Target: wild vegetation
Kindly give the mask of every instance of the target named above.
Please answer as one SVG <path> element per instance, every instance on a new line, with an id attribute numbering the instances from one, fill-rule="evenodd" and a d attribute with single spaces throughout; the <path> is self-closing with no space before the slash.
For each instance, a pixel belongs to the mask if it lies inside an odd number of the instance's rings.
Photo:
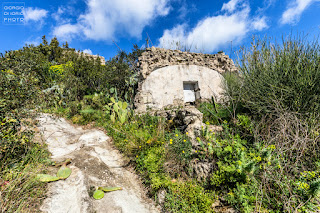
<path id="1" fill-rule="evenodd" d="M 199 109 L 204 115 L 204 123 L 223 126 L 223 131 L 216 133 L 203 128 L 201 137 L 196 139 L 200 146 L 200 150 L 194 151 L 187 132 L 181 132 L 172 125 L 172 121 L 146 114 L 138 116 L 133 113 L 133 100 L 137 85 L 136 60 L 143 50 L 135 47 L 131 53 L 121 52 L 104 65 L 97 61 L 77 53 L 66 44 L 61 47 L 55 38 L 49 44 L 45 38 L 40 46 L 25 46 L 22 50 L 6 52 L 0 59 L 0 117 L 1 191 L 0 204 L 2 209 L 8 212 L 21 211 L 35 211 L 44 195 L 45 185 L 35 178 L 37 173 L 44 173 L 50 162 L 45 146 L 33 137 L 34 131 L 27 124 L 29 120 L 38 111 L 54 113 L 67 117 L 74 123 L 85 124 L 92 122 L 97 126 L 104 127 L 113 139 L 116 146 L 130 161 L 132 165 L 141 176 L 148 189 L 149 195 L 159 201 L 160 197 L 164 194 L 163 210 L 169 212 L 214 212 L 213 204 L 218 200 L 241 212 L 315 212 L 319 207 L 320 178 L 319 131 L 320 46 L 317 41 L 311 42 L 301 38 L 289 36 L 283 39 L 282 43 L 276 43 L 269 40 L 253 40 L 251 48 L 241 50 L 241 57 L 239 61 L 239 73 L 225 73 L 227 103 L 221 104 L 202 103 Z M 198 178 L 194 176 L 190 166 L 192 162 L 210 162 L 214 168 L 207 178 Z"/>

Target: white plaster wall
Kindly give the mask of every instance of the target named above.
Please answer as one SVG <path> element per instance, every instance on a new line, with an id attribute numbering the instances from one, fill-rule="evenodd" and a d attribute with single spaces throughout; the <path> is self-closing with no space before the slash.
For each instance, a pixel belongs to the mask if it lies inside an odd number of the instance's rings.
<path id="1" fill-rule="evenodd" d="M 144 97 L 142 102 L 151 108 L 155 108 L 160 109 L 168 105 L 174 104 L 174 100 L 177 99 L 184 100 L 183 85 L 183 81 L 197 81 L 200 89 L 201 99 L 211 99 L 213 96 L 218 103 L 222 95 L 223 89 L 222 87 L 224 80 L 221 74 L 214 70 L 205 67 L 194 65 L 175 65 L 158 69 L 152 72 L 146 79 L 143 83 L 141 89 L 140 94 Z"/>

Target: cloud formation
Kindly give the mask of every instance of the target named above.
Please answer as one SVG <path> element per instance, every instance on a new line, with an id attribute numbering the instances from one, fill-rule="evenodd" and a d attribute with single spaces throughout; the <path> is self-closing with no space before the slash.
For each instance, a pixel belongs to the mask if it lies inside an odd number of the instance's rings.
<path id="1" fill-rule="evenodd" d="M 38 21 L 42 22 L 45 17 L 47 17 L 48 11 L 43 9 L 28 7 L 23 10 L 24 16 L 24 20 L 27 24 L 28 23 L 32 21 L 38 22 L 36 21 Z"/>
<path id="2" fill-rule="evenodd" d="M 52 15 L 51 15 L 54 20 L 61 25 L 69 23 L 73 20 L 69 18 L 66 18 L 66 16 L 74 16 L 72 15 L 77 14 L 77 12 L 73 6 L 68 5 L 66 6 L 60 6 L 56 12 L 52 13 Z"/>
<path id="3" fill-rule="evenodd" d="M 254 18 L 253 23 L 252 21 L 252 26 L 254 30 L 256 30 L 260 31 L 265 29 L 269 27 L 268 26 L 266 19 L 268 18 L 265 16 L 261 16 L 263 17 L 258 17 Z"/>
<path id="4" fill-rule="evenodd" d="M 242 2 L 242 0 L 231 0 L 228 2 L 223 4 L 222 9 L 220 10 L 225 11 L 227 11 L 231 13 L 235 11 L 238 5 L 238 4 Z"/>
<path id="5" fill-rule="evenodd" d="M 164 16 L 168 14 L 170 9 L 169 0 L 119 0 L 115 1 L 105 0 L 86 0 L 87 8 L 86 12 L 78 17 L 76 24 L 66 23 L 55 27 L 53 33 L 56 37 L 72 38 L 76 35 L 84 35 L 86 39 L 110 41 L 116 39 L 120 35 L 128 35 L 135 38 L 140 38 L 144 27 L 151 24 L 154 19 L 160 16 Z"/>
<path id="6" fill-rule="evenodd" d="M 86 53 L 92 55 L 93 54 L 91 50 L 92 49 L 86 49 L 81 52 Z"/>
<path id="7" fill-rule="evenodd" d="M 250 17 L 250 6 L 245 2 L 241 0 L 231 0 L 227 3 L 223 4 L 221 11 L 225 12 L 221 15 L 207 17 L 199 21 L 194 28 L 190 29 L 187 24 L 176 25 L 174 28 L 165 30 L 162 37 L 159 40 L 159 46 L 171 49 L 185 49 L 193 51 L 204 52 L 210 53 L 218 50 L 231 42 L 238 43 L 251 31 L 257 30 L 258 31 L 262 30 L 268 27 L 266 20 L 266 17 Z"/>
<path id="8" fill-rule="evenodd" d="M 60 26 L 56 28 L 55 28 L 53 33 L 57 38 L 62 39 L 60 40 L 70 41 L 81 32 L 81 28 L 80 30 L 79 25 L 65 24 L 64 24 Z"/>
<path id="9" fill-rule="evenodd" d="M 290 3 L 287 9 L 288 10 L 285 10 L 281 17 L 280 22 L 282 24 L 293 24 L 297 23 L 300 19 L 301 15 L 312 3 L 316 2 L 320 2 L 319 0 L 295 0 L 295 1 Z"/>
<path id="10" fill-rule="evenodd" d="M 33 39 L 32 38 L 26 41 L 25 41 L 24 45 L 31 45 L 38 46 L 41 42 L 41 37 L 37 37 Z"/>

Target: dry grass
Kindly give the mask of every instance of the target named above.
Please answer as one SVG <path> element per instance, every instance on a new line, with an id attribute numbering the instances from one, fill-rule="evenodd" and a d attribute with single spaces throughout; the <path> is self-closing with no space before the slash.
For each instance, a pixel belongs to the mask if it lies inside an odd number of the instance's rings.
<path id="1" fill-rule="evenodd" d="M 279 168 L 269 167 L 262 175 L 261 173 L 262 180 L 260 188 L 264 192 L 263 195 L 264 199 L 273 200 L 276 195 L 278 204 L 283 206 L 283 211 L 290 212 L 296 212 L 310 201 L 314 203 L 318 202 L 315 197 L 308 195 L 308 199 L 302 197 L 293 186 L 295 182 L 299 179 L 301 173 L 305 171 L 314 171 L 316 168 L 315 162 L 319 159 L 320 151 L 319 142 L 319 134 L 320 126 L 319 122 L 314 122 L 316 118 L 308 120 L 304 117 L 297 113 L 280 110 L 275 114 L 277 118 L 267 121 L 268 119 L 260 121 L 264 127 L 258 134 L 260 135 L 266 146 L 275 145 L 275 151 L 279 164 Z M 261 203 L 258 201 L 257 209 L 261 208 Z"/>
<path id="2" fill-rule="evenodd" d="M 39 164 L 28 164 L 22 170 L 18 169 L 10 169 L 5 171 L 1 173 L 0 192 L 0 212 L 39 212 L 39 206 L 45 195 L 46 184 L 40 182 L 35 178 L 37 174 L 42 172 L 46 168 Z"/>

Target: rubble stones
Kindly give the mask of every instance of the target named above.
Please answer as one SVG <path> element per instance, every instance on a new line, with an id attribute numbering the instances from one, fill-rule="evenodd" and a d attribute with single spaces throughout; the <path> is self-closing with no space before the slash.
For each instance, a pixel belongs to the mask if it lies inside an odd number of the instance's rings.
<path id="1" fill-rule="evenodd" d="M 194 65 L 203 66 L 217 71 L 220 73 L 227 72 L 227 71 L 231 72 L 238 71 L 232 60 L 228 56 L 223 53 L 213 54 L 207 54 L 197 53 L 183 52 L 179 50 L 171 50 L 160 48 L 152 47 L 146 49 L 139 58 L 138 68 L 139 68 L 142 79 L 144 79 L 152 72 L 156 69 L 161 68 L 166 66 L 177 65 Z"/>
<path id="2" fill-rule="evenodd" d="M 191 175 L 199 181 L 203 181 L 207 179 L 215 168 L 214 167 L 215 164 L 212 162 L 207 162 L 209 161 L 203 162 L 198 160 L 200 159 L 194 159 L 190 162 L 190 166 L 192 169 L 192 173 Z"/>

